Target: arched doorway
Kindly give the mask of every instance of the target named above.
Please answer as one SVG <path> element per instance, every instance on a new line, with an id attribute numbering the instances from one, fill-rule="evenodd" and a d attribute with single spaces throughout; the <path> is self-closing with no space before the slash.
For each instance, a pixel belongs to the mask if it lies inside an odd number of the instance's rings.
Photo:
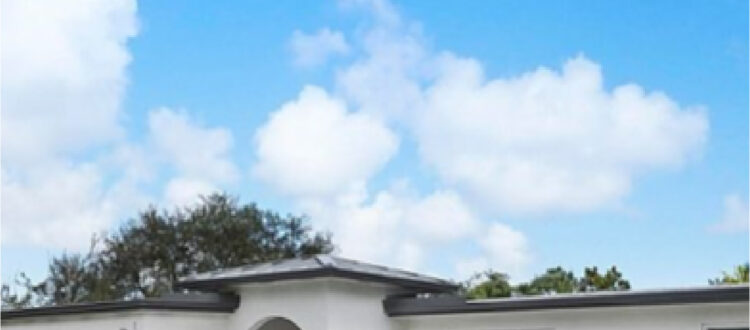
<path id="1" fill-rule="evenodd" d="M 285 318 L 281 317 L 270 317 L 259 322 L 255 326 L 250 329 L 252 330 L 301 330 L 295 323 Z"/>

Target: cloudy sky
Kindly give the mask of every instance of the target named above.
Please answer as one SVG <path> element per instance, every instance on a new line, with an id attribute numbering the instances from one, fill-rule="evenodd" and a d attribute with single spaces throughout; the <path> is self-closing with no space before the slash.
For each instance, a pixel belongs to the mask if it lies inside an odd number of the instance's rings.
<path id="1" fill-rule="evenodd" d="M 460 279 L 489 267 L 508 273 L 519 282 L 558 264 L 579 271 L 586 265 L 618 265 L 637 288 L 706 284 L 706 279 L 748 259 L 748 3 L 744 1 L 634 3 L 629 1 L 402 1 L 390 3 L 385 0 L 193 2 L 109 0 L 32 1 L 8 0 L 2 8 L 2 280 L 6 281 L 23 269 L 38 280 L 52 254 L 86 249 L 91 234 L 113 228 L 148 204 L 170 207 L 195 203 L 197 195 L 223 190 L 277 211 L 308 215 L 315 229 L 330 231 L 343 256 Z"/>

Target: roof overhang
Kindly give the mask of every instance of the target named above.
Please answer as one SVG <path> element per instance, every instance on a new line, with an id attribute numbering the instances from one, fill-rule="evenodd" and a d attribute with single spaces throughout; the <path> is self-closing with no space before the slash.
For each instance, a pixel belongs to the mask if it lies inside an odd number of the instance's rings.
<path id="1" fill-rule="evenodd" d="M 320 278 L 339 278 L 362 281 L 380 283 L 395 286 L 407 291 L 423 293 L 448 293 L 457 291 L 457 285 L 450 283 L 433 283 L 380 275 L 359 272 L 335 268 L 316 269 L 295 271 L 279 272 L 268 274 L 259 274 L 226 278 L 216 278 L 188 280 L 183 280 L 175 284 L 175 289 L 185 289 L 205 291 L 226 291 L 227 288 L 233 285 L 249 283 L 262 283 L 289 280 L 302 280 Z"/>
<path id="2" fill-rule="evenodd" d="M 175 289 L 184 289 L 219 292 L 224 291 L 231 291 L 235 285 L 251 283 L 261 283 L 290 280 L 305 280 L 319 278 L 338 278 L 384 284 L 395 287 L 399 292 L 409 292 L 413 294 L 424 293 L 449 293 L 456 292 L 458 286 L 454 283 L 439 278 L 402 270 L 328 255 L 318 255 L 310 257 L 285 259 L 264 263 L 260 263 L 190 275 L 180 279 L 175 285 Z"/>
<path id="3" fill-rule="evenodd" d="M 728 285 L 699 288 L 643 291 L 599 292 L 593 293 L 504 298 L 498 299 L 476 300 L 467 300 L 457 296 L 441 296 L 421 298 L 417 297 L 392 297 L 384 300 L 384 310 L 388 316 L 407 316 L 464 313 L 502 312 L 558 309 L 585 308 L 656 305 L 738 302 L 748 302 L 749 297 L 748 285 Z"/>
<path id="4" fill-rule="evenodd" d="M 33 317 L 70 315 L 96 313 L 147 310 L 175 311 L 232 313 L 239 305 L 239 296 L 224 294 L 188 294 L 184 295 L 174 294 L 167 297 L 122 301 L 110 301 L 80 304 L 28 308 L 2 311 L 1 316 L 2 320 L 6 320 Z"/>

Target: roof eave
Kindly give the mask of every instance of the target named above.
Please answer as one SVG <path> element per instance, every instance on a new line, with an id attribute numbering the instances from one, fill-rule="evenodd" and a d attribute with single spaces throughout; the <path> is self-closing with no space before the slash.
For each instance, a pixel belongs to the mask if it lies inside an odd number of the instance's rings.
<path id="1" fill-rule="evenodd" d="M 420 298 L 390 297 L 383 302 L 384 310 L 388 316 L 407 316 L 445 314 L 519 311 L 557 309 L 608 307 L 628 306 L 685 304 L 702 303 L 747 302 L 749 298 L 748 286 L 744 286 L 721 287 L 705 289 L 687 290 L 677 290 L 653 292 L 630 292 L 625 294 L 564 296 L 560 297 L 550 296 L 516 299 L 512 298 L 481 302 L 472 302 L 456 296 Z"/>
<path id="2" fill-rule="evenodd" d="M 215 278 L 196 280 L 184 280 L 175 284 L 175 288 L 180 289 L 186 289 L 216 291 L 221 291 L 231 285 L 243 283 L 260 283 L 289 280 L 298 280 L 329 277 L 341 278 L 389 284 L 418 293 L 446 293 L 455 292 L 459 286 L 451 283 L 437 283 L 385 276 L 365 273 L 336 268 L 323 268 L 317 269 L 271 273 L 269 274 L 256 274 L 244 276 L 221 278 Z"/>
<path id="3" fill-rule="evenodd" d="M 93 313 L 147 310 L 207 312 L 228 313 L 234 312 L 239 305 L 239 297 L 232 295 L 222 295 L 219 300 L 211 301 L 181 300 L 160 299 L 159 298 L 139 300 L 123 301 L 110 301 L 90 303 L 28 308 L 2 311 L 1 318 L 3 321 L 13 319 L 30 317 L 53 316 L 69 315 Z"/>

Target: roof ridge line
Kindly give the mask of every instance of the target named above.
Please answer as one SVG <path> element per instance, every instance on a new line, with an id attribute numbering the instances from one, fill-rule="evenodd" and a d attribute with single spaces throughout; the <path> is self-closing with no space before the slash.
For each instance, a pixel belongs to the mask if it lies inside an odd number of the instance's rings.
<path id="1" fill-rule="evenodd" d="M 332 256 L 325 254 L 318 254 L 314 256 L 314 258 L 317 263 L 324 268 L 338 268 L 336 264 L 335 260 Z"/>

